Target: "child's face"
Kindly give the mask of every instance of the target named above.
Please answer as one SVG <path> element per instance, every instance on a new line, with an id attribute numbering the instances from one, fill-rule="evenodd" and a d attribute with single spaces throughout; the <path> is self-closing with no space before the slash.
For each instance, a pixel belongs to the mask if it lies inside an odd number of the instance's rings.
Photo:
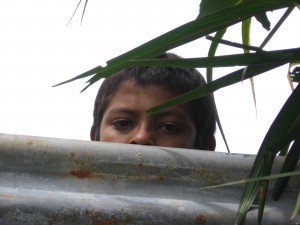
<path id="1" fill-rule="evenodd" d="M 195 122 L 191 114 L 188 104 L 170 107 L 154 114 L 148 114 L 146 111 L 151 108 L 167 101 L 176 96 L 161 86 L 157 86 L 152 84 L 144 86 L 140 86 L 130 80 L 122 83 L 108 105 L 103 116 L 100 128 L 100 141 L 122 143 L 148 145 L 184 148 L 193 148 L 196 136 Z"/>

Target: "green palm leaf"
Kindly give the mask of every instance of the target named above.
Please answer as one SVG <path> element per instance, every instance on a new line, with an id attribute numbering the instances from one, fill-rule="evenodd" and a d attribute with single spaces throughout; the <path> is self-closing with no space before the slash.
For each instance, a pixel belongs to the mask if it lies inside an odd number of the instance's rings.
<path id="1" fill-rule="evenodd" d="M 228 152 L 229 154 L 230 152 L 229 147 L 226 139 L 225 134 L 222 127 L 219 115 L 215 101 L 214 95 L 212 95 L 213 97 L 213 103 L 216 116 L 217 125 L 218 125 L 221 135 L 223 139 Z M 212 57 L 215 56 L 216 51 L 218 47 L 219 43 L 217 40 L 213 40 L 210 46 L 208 54 L 208 57 Z M 213 69 L 212 67 L 208 67 L 206 76 L 207 78 L 207 82 L 211 82 L 213 79 Z M 219 31 L 215 34 L 215 38 L 220 39 L 223 37 L 226 32 L 226 29 L 222 29 L 224 30 Z"/>
<path id="2" fill-rule="evenodd" d="M 281 172 L 282 173 L 288 172 L 294 170 L 299 160 L 300 154 L 300 150 L 299 152 L 300 146 L 300 139 L 298 138 L 297 138 L 292 145 L 286 157 L 286 159 L 282 167 Z M 286 178 L 278 179 L 276 182 L 272 196 L 272 197 L 274 200 L 278 200 L 281 194 L 289 179 L 287 176 Z"/>
<path id="3" fill-rule="evenodd" d="M 236 181 L 233 181 L 217 185 L 215 185 L 204 187 L 197 188 L 196 190 L 204 190 L 208 189 L 219 188 L 236 185 L 253 182 L 257 182 L 267 180 L 282 178 L 290 177 L 295 176 L 300 176 L 300 170 L 296 170 L 296 171 L 282 173 L 269 175 L 268 176 L 264 176 L 252 178 L 248 178 Z"/>
<path id="4" fill-rule="evenodd" d="M 197 88 L 179 96 L 174 98 L 167 102 L 153 108 L 148 111 L 151 113 L 153 113 L 171 106 L 188 102 L 201 97 L 219 89 L 240 82 L 242 78 L 243 70 L 244 69 L 241 69 L 234 72 L 213 81 L 204 86 Z M 256 76 L 260 74 L 270 70 L 276 68 L 285 64 L 286 63 L 280 63 L 276 62 L 276 63 L 263 64 L 261 65 L 249 66 L 248 72 L 245 78 L 243 79 L 247 79 L 251 77 Z"/>
<path id="5" fill-rule="evenodd" d="M 130 51 L 107 62 L 107 66 L 103 68 L 100 66 L 77 76 L 71 79 L 55 85 L 56 86 L 71 82 L 72 81 L 90 76 L 96 74 L 88 80 L 88 85 L 84 88 L 85 89 L 99 80 L 127 67 L 131 65 L 127 60 L 138 59 L 144 59 L 152 57 L 156 55 L 192 41 L 237 23 L 259 13 L 282 8 L 296 4 L 300 4 L 300 0 L 288 1 L 290 0 L 266 0 L 262 1 L 251 1 L 236 5 L 214 13 L 199 18 L 162 35 Z"/>
<path id="6" fill-rule="evenodd" d="M 294 211 L 291 217 L 291 220 L 293 220 L 296 216 L 297 215 L 299 210 L 300 210 L 300 191 L 299 193 L 296 204 Z"/>
<path id="7" fill-rule="evenodd" d="M 274 157 L 281 150 L 276 147 L 269 149 L 277 140 L 281 140 L 290 130 L 294 123 L 300 115 L 300 107 L 298 107 L 300 103 L 300 86 L 298 85 L 297 87 L 288 99 L 277 116 L 270 128 L 260 148 L 253 166 L 249 177 L 257 177 L 262 176 L 268 174 L 271 169 L 272 162 Z M 259 185 L 256 183 L 247 183 L 244 189 L 236 219 L 236 224 L 241 224 L 245 218 L 246 214 L 255 198 L 259 188 Z"/>

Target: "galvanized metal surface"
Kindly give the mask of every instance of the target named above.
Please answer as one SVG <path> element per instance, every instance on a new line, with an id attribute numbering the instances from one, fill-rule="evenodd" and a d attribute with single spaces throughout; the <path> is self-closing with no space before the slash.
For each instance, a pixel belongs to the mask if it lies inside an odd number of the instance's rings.
<path id="1" fill-rule="evenodd" d="M 0 134 L 0 225 L 22 225 L 43 224 L 47 225 L 76 224 L 104 225 L 135 224 L 205 224 L 210 225 L 233 224 L 242 191 L 243 185 L 239 185 L 199 191 L 198 188 L 242 179 L 248 175 L 255 156 L 169 148 L 94 142 L 25 136 L 4 134 Z M 265 211 L 263 224 L 295 224 L 300 221 L 299 215 L 293 222 L 289 218 L 293 209 L 300 186 L 300 177 L 290 179 L 288 187 L 279 201 L 275 202 L 269 198 Z M 257 209 L 254 205 L 252 210 L 248 213 L 245 224 L 256 224 Z M 274 171 L 278 171 L 283 159 L 278 157 L 275 162 Z"/>

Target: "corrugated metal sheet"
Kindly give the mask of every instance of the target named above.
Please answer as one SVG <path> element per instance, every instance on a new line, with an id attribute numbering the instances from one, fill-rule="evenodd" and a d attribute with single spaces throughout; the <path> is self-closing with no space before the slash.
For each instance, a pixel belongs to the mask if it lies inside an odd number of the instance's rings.
<path id="1" fill-rule="evenodd" d="M 242 190 L 243 185 L 204 190 L 198 190 L 198 188 L 242 179 L 248 175 L 255 156 L 169 148 L 94 142 L 14 135 L 0 134 L 0 224 L 9 225 L 24 225 L 43 224 L 47 225 L 78 224 L 103 225 L 140 224 L 233 224 Z M 295 224 L 300 220 L 299 215 L 294 222 L 289 219 L 294 206 L 300 187 L 300 179 L 295 177 L 290 180 L 288 187 L 280 200 L 276 202 L 268 198 L 263 224 Z M 257 209 L 254 205 L 252 210 L 248 213 L 245 224 L 256 224 Z M 278 171 L 282 162 L 282 158 L 278 157 L 275 161 L 274 171 Z"/>

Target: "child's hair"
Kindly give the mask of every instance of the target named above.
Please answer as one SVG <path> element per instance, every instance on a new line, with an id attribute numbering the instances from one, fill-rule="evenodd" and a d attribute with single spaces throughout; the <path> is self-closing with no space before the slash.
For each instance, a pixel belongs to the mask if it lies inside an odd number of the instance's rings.
<path id="1" fill-rule="evenodd" d="M 137 65 L 125 69 L 110 76 L 104 80 L 99 90 L 95 100 L 93 116 L 94 118 L 92 128 L 95 132 L 95 140 L 100 141 L 100 128 L 103 115 L 112 98 L 118 90 L 120 84 L 128 80 L 133 81 L 138 85 L 145 86 L 151 84 L 161 86 L 175 94 L 178 95 L 203 85 L 206 83 L 203 77 L 196 69 L 188 68 L 160 67 L 142 66 L 137 66 Z M 216 118 L 211 95 L 208 95 L 192 101 L 188 103 L 191 107 L 191 111 L 194 117 L 196 130 L 196 139 L 193 148 L 200 149 L 214 150 L 215 142 L 214 135 L 216 127 Z M 175 59 L 180 57 L 171 53 L 163 53 L 153 58 L 162 58 Z"/>

